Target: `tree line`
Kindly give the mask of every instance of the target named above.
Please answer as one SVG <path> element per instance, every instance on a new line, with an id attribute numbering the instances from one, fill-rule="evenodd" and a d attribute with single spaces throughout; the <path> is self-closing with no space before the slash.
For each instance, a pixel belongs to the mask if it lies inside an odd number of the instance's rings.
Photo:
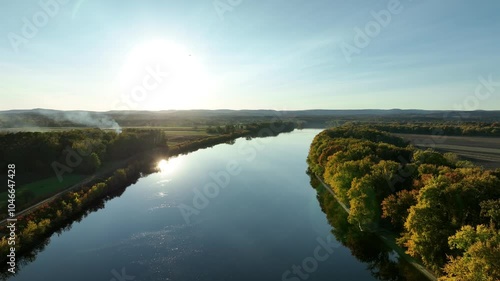
<path id="1" fill-rule="evenodd" d="M 78 160 L 77 165 L 71 166 L 72 173 L 86 175 L 93 174 L 103 165 L 109 162 L 126 159 L 139 153 L 144 152 L 154 147 L 167 147 L 167 139 L 165 134 L 160 130 L 128 129 L 119 134 L 111 131 L 105 131 L 98 129 L 85 129 L 55 132 L 25 132 L 0 134 L 0 166 L 5 167 L 13 162 L 16 166 L 16 172 L 23 176 L 18 178 L 18 186 L 35 180 L 55 176 L 58 170 L 64 169 L 68 164 L 68 158 L 75 162 L 75 156 Z M 4 174 L 7 170 L 3 169 L 0 173 Z"/>
<path id="2" fill-rule="evenodd" d="M 455 122 L 447 122 L 439 123 L 435 122 L 409 123 L 404 122 L 400 123 L 395 122 L 393 123 L 387 123 L 371 124 L 370 127 L 380 130 L 394 133 L 417 134 L 439 135 L 458 136 L 492 136 L 496 137 L 500 136 L 500 123 L 496 122 L 491 123 L 487 122 L 463 122 L 459 123 Z"/>
<path id="3" fill-rule="evenodd" d="M 191 141 L 184 142 L 178 145 L 170 147 L 171 154 L 180 154 L 195 151 L 199 149 L 222 143 L 232 143 L 236 138 L 243 137 L 251 138 L 252 137 L 266 137 L 275 136 L 281 133 L 290 132 L 297 128 L 297 123 L 289 121 L 275 121 L 273 122 L 268 122 L 252 123 L 243 125 L 238 129 L 230 126 L 224 128 L 233 128 L 228 130 L 215 131 L 215 133 L 220 133 L 220 135 L 210 136 Z"/>
<path id="4" fill-rule="evenodd" d="M 449 153 L 441 153 L 431 150 L 419 150 L 409 145 L 400 138 L 393 136 L 389 133 L 366 126 L 352 126 L 348 125 L 324 131 L 316 136 L 311 145 L 307 160 L 310 172 L 319 176 L 332 187 L 340 201 L 350 207 L 349 223 L 370 229 L 379 227 L 388 228 L 399 234 L 398 243 L 405 248 L 408 254 L 422 261 L 425 266 L 441 276 L 440 280 L 500 280 L 500 233 L 499 229 L 500 209 L 500 171 L 485 170 L 467 161 L 461 161 L 456 155 Z"/>

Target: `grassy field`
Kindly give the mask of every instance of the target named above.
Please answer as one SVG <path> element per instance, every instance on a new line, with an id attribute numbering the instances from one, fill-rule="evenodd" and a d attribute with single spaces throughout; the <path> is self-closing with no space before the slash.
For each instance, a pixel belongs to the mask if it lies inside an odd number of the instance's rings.
<path id="1" fill-rule="evenodd" d="M 417 147 L 424 148 L 433 148 L 436 150 L 443 152 L 451 152 L 459 155 L 462 159 L 471 161 L 476 164 L 484 167 L 490 169 L 500 168 L 500 138 L 490 137 L 470 137 L 448 136 L 425 135 L 403 134 L 394 134 L 409 141 Z"/>
<path id="2" fill-rule="evenodd" d="M 23 198 L 18 196 L 23 192 L 27 190 L 31 191 L 33 196 L 32 200 L 39 201 L 65 189 L 83 180 L 87 176 L 72 174 L 68 174 L 63 177 L 63 181 L 60 182 L 56 176 L 48 178 L 30 183 L 25 185 L 19 186 L 16 190 L 17 200 L 23 203 Z M 7 204 L 8 195 L 7 192 L 2 192 L 0 195 L 0 206 L 3 210 Z"/>
<path id="3" fill-rule="evenodd" d="M 182 127 L 161 127 L 161 128 L 167 136 L 167 143 L 169 147 L 173 147 L 181 143 L 188 141 L 192 141 L 206 137 L 210 135 L 206 133 L 206 128 L 202 128 Z"/>
<path id="4" fill-rule="evenodd" d="M 125 165 L 128 160 L 122 160 L 120 161 L 106 162 L 101 167 L 94 175 L 64 174 L 62 182 L 60 182 L 56 176 L 40 180 L 37 180 L 27 184 L 16 187 L 16 200 L 17 208 L 24 209 L 48 198 L 60 192 L 70 188 L 78 184 L 85 184 L 91 181 L 104 176 Z M 3 191 L 0 195 L 0 209 L 6 209 L 7 205 L 8 193 Z M 28 190 L 32 192 L 30 198 L 23 198 L 22 193 Z"/>

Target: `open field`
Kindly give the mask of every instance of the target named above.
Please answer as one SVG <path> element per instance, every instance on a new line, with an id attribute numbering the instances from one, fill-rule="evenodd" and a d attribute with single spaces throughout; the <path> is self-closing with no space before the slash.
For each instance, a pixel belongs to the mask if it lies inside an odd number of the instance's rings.
<path id="1" fill-rule="evenodd" d="M 20 127 L 4 128 L 0 128 L 0 132 L 10 133 L 21 132 L 41 132 L 62 131 L 77 130 L 88 129 L 92 127 L 86 127 L 82 126 L 80 127 Z M 120 129 L 151 129 L 162 130 L 166 132 L 199 132 L 202 134 L 206 134 L 206 127 L 202 126 L 196 128 L 185 126 L 181 126 L 177 127 L 173 126 L 164 127 L 162 126 L 125 126 Z M 103 128 L 103 130 L 107 130 L 111 131 L 114 129 L 109 129 Z"/>
<path id="2" fill-rule="evenodd" d="M 28 184 L 18 187 L 16 193 L 19 195 L 23 190 L 31 191 L 32 196 L 29 198 L 22 198 L 16 197 L 18 216 L 24 213 L 27 213 L 41 205 L 45 202 L 49 202 L 53 199 L 69 191 L 78 189 L 85 185 L 91 184 L 97 180 L 102 180 L 108 176 L 114 171 L 124 166 L 132 159 L 137 156 L 133 156 L 124 160 L 105 163 L 97 172 L 92 175 L 66 174 L 63 178 L 63 181 L 59 181 L 56 176 L 40 180 L 34 181 Z M 0 200 L 0 209 L 7 209 L 7 192 L 0 193 L 2 200 Z M 3 219 L 0 223 L 1 226 L 7 220 Z"/>
<path id="3" fill-rule="evenodd" d="M 87 176 L 83 175 L 73 175 L 69 174 L 64 177 L 63 181 L 59 181 L 56 176 L 48 178 L 30 183 L 25 185 L 20 186 L 16 191 L 21 192 L 24 190 L 31 190 L 34 196 L 43 196 L 50 193 L 57 192 L 67 187 L 75 184 Z M 1 200 L 0 204 L 5 203 L 5 198 L 7 198 L 6 192 L 2 192 L 0 195 Z"/>
<path id="4" fill-rule="evenodd" d="M 87 176 L 81 175 L 70 175 L 65 176 L 63 181 L 59 181 L 56 176 L 40 180 L 25 185 L 21 185 L 17 190 L 18 195 L 30 190 L 32 196 L 28 200 L 40 201 L 41 199 L 46 198 L 51 195 L 59 192 L 83 180 Z M 7 197 L 7 192 L 2 192 L 0 195 L 0 208 L 6 208 L 8 196 Z M 17 200 L 27 200 L 21 197 Z"/>
<path id="5" fill-rule="evenodd" d="M 174 146 L 183 142 L 189 141 L 193 141 L 208 136 L 206 129 L 208 127 L 202 126 L 196 128 L 185 126 L 175 127 L 171 126 L 167 127 L 137 126 L 133 126 L 129 127 L 122 127 L 122 129 L 147 129 L 162 130 L 167 135 L 168 139 L 168 145 Z M 0 133 L 6 133 L 29 132 L 53 132 L 75 130 L 88 129 L 84 127 L 23 127 L 21 128 L 0 128 Z M 103 129 L 108 131 L 112 131 L 112 129 Z"/>
<path id="6" fill-rule="evenodd" d="M 19 185 L 16 190 L 18 203 L 18 207 L 23 207 L 25 204 L 33 202 L 38 202 L 60 192 L 78 184 L 91 177 L 93 177 L 88 175 L 72 174 L 66 174 L 60 182 L 56 176 L 55 176 L 30 182 L 31 183 Z M 115 170 L 118 166 L 122 165 L 125 161 L 116 161 L 112 162 L 105 162 L 103 165 L 95 175 L 101 175 L 107 172 Z M 6 208 L 8 196 L 7 192 L 2 192 L 0 195 L 0 209 Z M 31 195 L 27 198 L 18 195 L 25 193 L 23 192 L 29 192 Z"/>
<path id="7" fill-rule="evenodd" d="M 192 130 L 166 130 L 164 131 L 167 137 L 167 144 L 171 147 L 172 147 L 183 142 L 189 141 L 193 141 L 208 136 L 208 135 L 205 130 L 206 129 L 200 130 L 190 129 Z"/>
<path id="8" fill-rule="evenodd" d="M 400 134 L 394 134 L 409 141 L 414 145 L 421 148 L 433 148 L 436 150 L 444 152 L 451 152 L 459 155 L 462 159 L 471 161 L 478 165 L 482 166 L 489 169 L 500 168 L 500 138 L 490 137 L 466 137 L 452 136 L 430 135 Z"/>

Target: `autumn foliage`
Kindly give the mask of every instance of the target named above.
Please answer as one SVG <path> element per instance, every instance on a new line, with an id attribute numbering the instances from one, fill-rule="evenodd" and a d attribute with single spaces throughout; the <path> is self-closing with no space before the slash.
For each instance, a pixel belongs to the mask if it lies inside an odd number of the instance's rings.
<path id="1" fill-rule="evenodd" d="M 499 232 L 500 206 L 500 185 L 499 172 L 476 167 L 469 162 L 460 160 L 456 155 L 429 150 L 419 150 L 387 132 L 368 127 L 350 125 L 326 130 L 317 135 L 311 145 L 307 161 L 311 172 L 319 176 L 333 188 L 338 198 L 345 204 L 350 207 L 349 222 L 356 225 L 389 228 L 401 234 L 398 243 L 406 248 L 408 254 L 421 260 L 424 265 L 441 276 L 439 280 L 500 280 L 500 236 Z"/>

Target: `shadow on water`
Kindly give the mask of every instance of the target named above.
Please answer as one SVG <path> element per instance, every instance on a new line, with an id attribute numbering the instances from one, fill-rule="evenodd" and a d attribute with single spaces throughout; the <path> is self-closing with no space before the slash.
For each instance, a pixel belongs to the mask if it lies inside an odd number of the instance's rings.
<path id="1" fill-rule="evenodd" d="M 70 217 L 60 224 L 56 229 L 37 239 L 36 245 L 27 251 L 20 251 L 18 254 L 17 267 L 16 274 L 13 274 L 7 271 L 5 266 L 2 267 L 2 271 L 0 274 L 0 280 L 6 280 L 12 277 L 17 275 L 22 269 L 22 268 L 35 261 L 39 253 L 43 252 L 46 247 L 50 244 L 51 237 L 55 234 L 59 236 L 64 232 L 70 231 L 75 223 L 79 223 L 89 215 L 102 209 L 105 207 L 106 202 L 119 197 L 125 192 L 126 188 L 116 191 L 104 198 L 100 199 L 95 203 L 75 216 Z"/>
<path id="2" fill-rule="evenodd" d="M 353 257 L 366 264 L 373 277 L 379 280 L 390 281 L 417 281 L 426 280 L 428 279 L 419 272 L 411 265 L 403 259 L 395 252 L 384 244 L 383 242 L 376 234 L 368 232 L 362 232 L 357 226 L 353 225 L 348 222 L 348 215 L 342 207 L 328 191 L 323 187 L 316 177 L 310 175 L 310 185 L 317 190 L 317 198 L 322 210 L 326 215 L 329 223 L 332 227 L 331 232 L 338 241 L 350 250 Z"/>
<path id="3" fill-rule="evenodd" d="M 80 222 L 91 214 L 105 208 L 106 202 L 119 197 L 123 195 L 123 194 L 129 186 L 136 183 L 141 178 L 158 171 L 154 160 L 158 158 L 158 155 L 153 154 L 151 155 L 144 155 L 140 160 L 136 160 L 133 164 L 129 163 L 129 167 L 132 165 L 139 167 L 128 180 L 127 184 L 118 187 L 107 193 L 104 197 L 98 198 L 88 206 L 75 213 L 74 215 L 69 216 L 52 227 L 51 227 L 49 231 L 38 237 L 26 248 L 22 248 L 16 252 L 16 273 L 13 274 L 7 271 L 7 265 L 0 266 L 0 280 L 6 280 L 15 276 L 26 266 L 36 260 L 39 253 L 43 252 L 50 243 L 51 237 L 55 234 L 59 236 L 63 233 L 71 230 L 74 224 Z"/>

